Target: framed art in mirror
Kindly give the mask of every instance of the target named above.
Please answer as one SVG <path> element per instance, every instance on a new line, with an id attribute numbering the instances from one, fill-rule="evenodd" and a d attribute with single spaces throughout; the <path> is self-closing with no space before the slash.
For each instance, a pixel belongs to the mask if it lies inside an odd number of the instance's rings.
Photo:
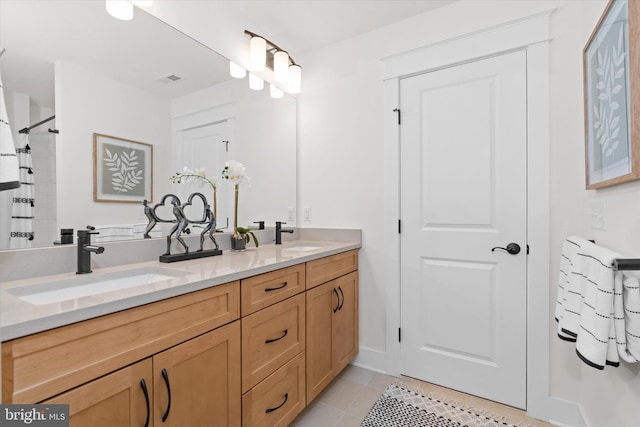
<path id="1" fill-rule="evenodd" d="M 605 10 L 583 51 L 585 119 L 586 189 L 596 189 L 634 180 L 640 179 L 640 116 L 637 104 L 640 103 L 640 30 L 640 1 L 611 0 Z"/>
<path id="2" fill-rule="evenodd" d="M 153 185 L 153 145 L 145 143 L 94 133 L 93 137 L 94 147 L 94 202 L 118 202 L 141 203 L 144 199 L 152 203 Z"/>

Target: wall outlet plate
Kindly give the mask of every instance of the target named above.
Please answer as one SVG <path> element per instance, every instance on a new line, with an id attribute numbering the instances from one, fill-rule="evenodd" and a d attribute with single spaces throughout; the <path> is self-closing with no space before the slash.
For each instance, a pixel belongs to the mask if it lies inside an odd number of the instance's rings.
<path id="1" fill-rule="evenodd" d="M 287 221 L 290 222 L 294 222 L 295 220 L 295 208 L 293 207 L 289 207 L 288 210 L 288 217 Z"/>
<path id="2" fill-rule="evenodd" d="M 305 207 L 304 210 L 304 221 L 306 222 L 310 222 L 312 218 L 312 212 L 311 207 Z"/>

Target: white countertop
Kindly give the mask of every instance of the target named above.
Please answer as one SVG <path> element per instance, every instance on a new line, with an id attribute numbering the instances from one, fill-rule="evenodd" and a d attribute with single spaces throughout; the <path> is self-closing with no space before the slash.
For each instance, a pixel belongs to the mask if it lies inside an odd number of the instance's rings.
<path id="1" fill-rule="evenodd" d="M 243 252 L 224 251 L 223 255 L 173 263 L 147 262 L 100 269 L 94 269 L 93 273 L 81 276 L 71 273 L 8 282 L 0 284 L 0 338 L 4 341 L 127 309 L 172 297 L 268 272 L 361 247 L 361 243 L 351 243 L 319 241 L 291 241 L 280 245 L 264 245 L 257 248 L 250 248 Z M 62 282 L 91 276 L 96 277 L 104 274 L 156 267 L 166 270 L 179 270 L 181 275 L 152 283 L 55 302 L 37 305 L 26 302 L 18 296 L 36 285 L 53 282 Z M 318 248 L 309 250 L 309 246 Z M 307 250 L 296 250 L 297 247 Z"/>

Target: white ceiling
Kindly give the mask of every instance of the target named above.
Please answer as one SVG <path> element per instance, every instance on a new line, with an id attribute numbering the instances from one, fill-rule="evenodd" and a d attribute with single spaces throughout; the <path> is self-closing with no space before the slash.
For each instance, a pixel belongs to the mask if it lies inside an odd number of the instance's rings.
<path id="1" fill-rule="evenodd" d="M 228 63 L 225 59 L 147 14 L 137 10 L 133 21 L 119 21 L 106 15 L 103 0 L 0 0 L 0 45 L 8 48 L 0 60 L 5 87 L 28 94 L 40 104 L 53 108 L 53 60 L 67 59 L 104 71 L 116 79 L 144 90 L 154 91 L 165 98 L 173 98 L 228 79 Z M 261 0 L 224 1 L 224 10 L 236 19 L 246 20 L 246 28 L 266 29 L 265 35 L 297 55 L 334 43 L 451 3 L 452 0 Z M 173 85 L 161 85 L 156 78 L 173 73 L 185 79 Z"/>
<path id="2" fill-rule="evenodd" d="M 286 0 L 272 1 L 266 0 L 256 1 L 237 0 L 225 2 L 225 10 L 239 18 L 246 19 L 248 29 L 253 24 L 259 24 L 260 28 L 265 28 L 269 33 L 264 35 L 280 45 L 297 54 L 323 47 L 331 44 L 426 12 L 451 3 L 455 0 Z"/>

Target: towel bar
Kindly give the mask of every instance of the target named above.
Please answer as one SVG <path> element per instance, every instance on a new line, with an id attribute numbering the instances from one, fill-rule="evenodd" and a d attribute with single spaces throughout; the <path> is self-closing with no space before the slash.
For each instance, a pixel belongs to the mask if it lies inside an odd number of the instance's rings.
<path id="1" fill-rule="evenodd" d="M 620 271 L 627 270 L 625 271 L 632 270 L 640 270 L 640 259 L 618 259 L 614 260 L 613 265 L 613 269 Z"/>

